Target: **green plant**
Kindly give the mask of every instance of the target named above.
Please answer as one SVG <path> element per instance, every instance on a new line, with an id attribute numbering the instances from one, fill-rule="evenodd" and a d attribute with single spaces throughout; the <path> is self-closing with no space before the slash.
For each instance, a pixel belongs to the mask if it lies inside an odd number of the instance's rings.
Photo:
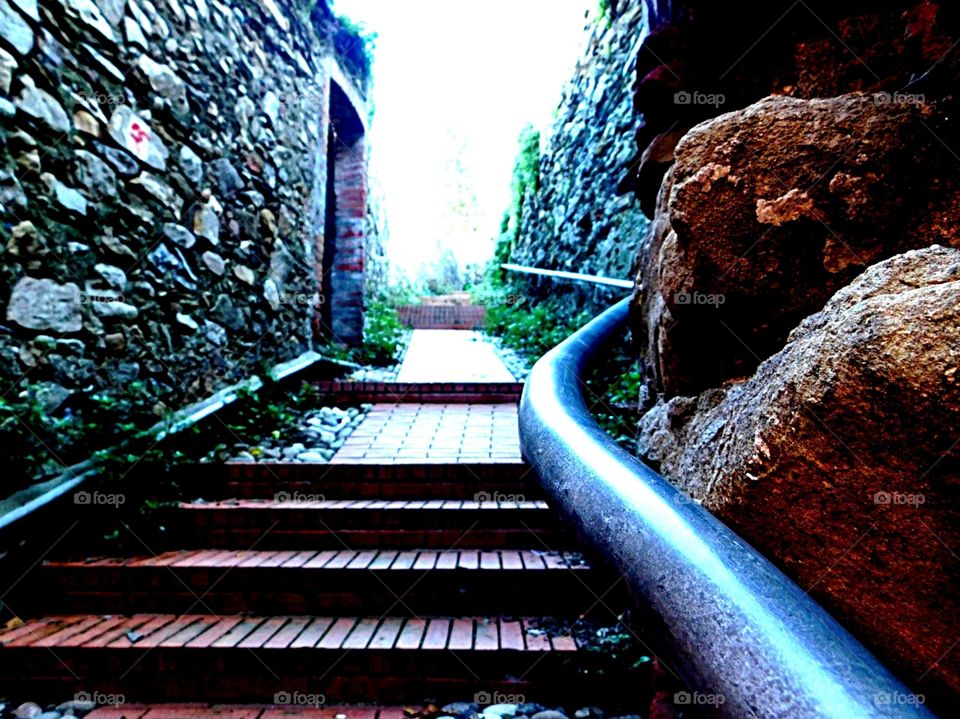
<path id="1" fill-rule="evenodd" d="M 382 296 L 369 301 L 365 312 L 363 341 L 358 347 L 352 347 L 336 342 L 330 342 L 317 349 L 327 358 L 360 364 L 384 367 L 395 363 L 407 342 L 410 331 L 400 320 L 398 311 L 394 302 L 397 298 L 387 299 Z"/>
<path id="2" fill-rule="evenodd" d="M 618 625 L 610 627 L 601 627 L 587 631 L 589 637 L 583 642 L 586 646 L 589 659 L 577 666 L 580 672 L 594 676 L 630 674 L 650 664 L 652 658 L 645 653 L 643 645 L 626 628 L 622 621 Z"/>
<path id="3" fill-rule="evenodd" d="M 474 296 L 487 306 L 486 327 L 488 333 L 500 337 L 504 344 L 532 360 L 537 359 L 580 327 L 590 317 L 584 312 L 578 312 L 571 316 L 556 304 L 548 300 L 534 303 L 520 294 L 499 288 L 491 288 L 485 291 L 478 291 Z"/>
<path id="4" fill-rule="evenodd" d="M 582 616 L 576 620 L 548 619 L 538 620 L 535 632 L 551 636 L 573 635 L 585 653 L 566 663 L 578 673 L 593 676 L 627 680 L 649 666 L 652 660 L 635 634 L 630 628 L 629 611 L 625 611 L 617 616 L 617 623 L 611 626 L 605 622 L 601 625 L 595 617 Z"/>
<path id="5" fill-rule="evenodd" d="M 525 297 L 519 290 L 487 280 L 484 284 L 471 289 L 473 301 L 487 307 L 486 332 L 499 338 L 503 344 L 524 356 L 531 364 L 586 323 L 592 317 L 588 311 L 582 310 L 571 315 L 567 306 L 552 300 L 534 301 Z M 636 424 L 639 418 L 639 403 L 642 381 L 640 365 L 626 342 L 610 348 L 604 353 L 604 361 L 592 370 L 582 388 L 587 403 L 602 428 L 627 451 L 635 452 Z"/>
<path id="6" fill-rule="evenodd" d="M 598 0 L 597 9 L 597 20 L 604 22 L 608 27 L 614 19 L 613 14 L 614 9 L 611 0 Z"/>
<path id="7" fill-rule="evenodd" d="M 254 445 L 267 436 L 276 435 L 290 437 L 296 431 L 305 412 L 316 407 L 322 402 L 315 385 L 305 382 L 295 388 L 289 388 L 268 380 L 258 389 L 243 389 L 238 392 L 238 401 L 222 412 L 222 417 L 205 425 L 202 433 L 208 438 L 207 445 L 214 444 L 216 450 L 221 444 L 225 447 L 237 443 Z"/>
<path id="8" fill-rule="evenodd" d="M 179 483 L 175 466 L 183 463 L 222 461 L 236 454 L 238 446 L 247 448 L 252 455 L 260 456 L 267 441 L 283 439 L 285 443 L 307 442 L 302 423 L 304 414 L 323 405 L 324 400 L 314 384 L 303 381 L 297 388 L 264 375 L 265 379 L 259 388 L 243 387 L 237 391 L 237 401 L 206 420 L 156 442 L 153 435 L 140 434 L 125 445 L 95 452 L 99 471 L 98 484 L 111 492 L 123 493 L 127 498 L 127 511 L 119 515 L 103 528 L 102 537 L 105 542 L 142 549 L 139 538 L 152 538 L 167 531 L 160 518 L 165 515 L 160 511 L 182 500 L 196 498 L 197 487 Z M 150 482 L 132 484 L 124 481 L 134 466 L 140 466 L 139 475 L 149 477 Z"/>
<path id="9" fill-rule="evenodd" d="M 632 354 L 628 345 L 624 343 L 610 348 L 605 355 L 605 361 L 595 367 L 586 380 L 583 390 L 587 401 L 599 425 L 625 450 L 632 453 L 636 452 L 636 427 L 640 414 L 639 410 L 642 376 L 639 362 Z"/>
<path id="10" fill-rule="evenodd" d="M 355 362 L 355 349 L 341 343 L 335 342 L 329 342 L 318 347 L 318 352 L 326 358 L 346 362 Z"/>
<path id="11" fill-rule="evenodd" d="M 495 246 L 494 256 L 488 274 L 494 282 L 503 282 L 503 272 L 500 265 L 508 262 L 519 238 L 523 209 L 528 193 L 536 193 L 540 186 L 540 133 L 531 125 L 527 125 L 521 132 L 519 139 L 519 149 L 513 172 L 511 186 L 512 190 L 511 203 L 502 220 L 500 233 Z"/>
<path id="12" fill-rule="evenodd" d="M 374 300 L 368 305 L 365 318 L 364 339 L 357 356 L 360 363 L 378 366 L 386 366 L 394 363 L 407 340 L 409 331 L 400 320 L 398 311 L 394 306 L 383 300 Z"/>
<path id="13" fill-rule="evenodd" d="M 333 38 L 334 48 L 337 55 L 355 74 L 364 83 L 368 82 L 372 74 L 373 55 L 377 37 L 376 33 L 367 31 L 362 24 L 355 22 L 344 16 L 337 16 Z"/>
<path id="14" fill-rule="evenodd" d="M 88 458 L 93 448 L 110 446 L 137 436 L 155 423 L 158 418 L 154 411 L 155 401 L 144 382 L 130 382 L 122 386 L 90 393 L 77 391 L 62 398 L 57 396 L 63 389 L 49 383 L 33 383 L 23 382 L 18 391 L 12 389 L 0 401 L 0 445 L 18 449 L 9 456 L 4 482 L 0 482 L 0 492 L 9 493 L 32 481 L 49 478 Z"/>

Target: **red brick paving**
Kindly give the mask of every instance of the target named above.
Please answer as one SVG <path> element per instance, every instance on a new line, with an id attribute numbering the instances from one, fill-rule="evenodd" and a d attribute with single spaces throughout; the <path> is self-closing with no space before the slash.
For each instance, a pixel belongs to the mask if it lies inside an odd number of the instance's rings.
<path id="1" fill-rule="evenodd" d="M 497 550 L 451 549 L 447 550 L 369 550 L 358 552 L 351 550 L 333 550 L 300 552 L 246 551 L 226 551 L 226 557 L 221 557 L 217 566 L 221 568 L 283 567 L 291 569 L 350 569 L 367 571 L 408 569 L 423 570 L 452 570 L 458 568 L 496 570 L 550 569 L 563 570 L 586 570 L 588 565 L 577 562 L 572 566 L 566 553 L 528 550 Z M 146 565 L 136 558 L 116 560 L 117 567 L 175 567 L 182 569 L 211 566 L 207 560 L 209 555 L 223 553 L 216 550 L 199 550 L 184 559 L 179 551 L 167 552 L 156 556 L 150 565 Z M 82 561 L 50 561 L 45 563 L 45 567 L 87 568 L 91 566 Z M 70 628 L 80 632 L 87 628 L 82 623 Z M 87 617 L 86 622 L 99 625 L 95 618 Z M 107 629 L 98 625 L 98 631 Z M 117 629 L 116 636 L 123 634 Z"/>
<path id="2" fill-rule="evenodd" d="M 211 646 L 259 649 L 281 649 L 289 646 L 331 649 L 363 649 L 374 640 L 378 649 L 416 649 L 416 639 L 423 631 L 423 620 L 398 617 L 367 618 L 359 617 L 341 617 L 331 624 L 326 620 L 309 621 L 310 617 L 275 616 L 269 617 L 221 617 L 201 615 L 157 615 L 145 624 L 146 614 L 132 617 L 91 617 L 96 627 L 105 631 L 114 627 L 147 632 L 141 640 L 126 646 L 136 648 L 154 646 L 171 648 L 196 647 L 195 641 L 207 634 L 220 636 Z M 423 641 L 423 648 L 461 650 L 498 649 L 501 634 L 509 639 L 511 649 L 520 649 L 512 625 L 501 632 L 501 624 L 509 621 L 503 618 L 438 617 L 430 619 Z M 44 645 L 54 648 L 70 646 L 89 647 L 96 645 L 97 632 L 92 631 L 81 640 L 76 632 L 66 627 L 47 637 Z M 36 638 L 15 630 L 0 632 L 0 642 L 9 647 L 37 646 Z M 551 650 L 550 639 L 537 633 L 526 619 L 526 651 Z M 561 637 L 558 641 L 563 648 L 577 648 L 572 637 Z M 42 620 L 28 620 L 27 625 L 42 624 Z M 225 625 L 230 631 L 222 632 Z"/>
<path id="3" fill-rule="evenodd" d="M 314 707 L 292 705 L 252 705 L 246 706 L 226 705 L 188 704 L 179 703 L 159 705 L 126 704 L 115 707 L 99 707 L 86 716 L 90 719 L 286 719 L 293 716 L 302 719 L 336 719 L 340 717 L 347 719 L 400 719 L 403 715 L 403 707 L 334 706 Z"/>
<path id="4" fill-rule="evenodd" d="M 548 504 L 542 500 L 518 501 L 511 499 L 492 499 L 470 500 L 396 500 L 392 501 L 350 500 L 314 500 L 301 502 L 273 499 L 228 500 L 211 502 L 181 503 L 180 508 L 212 512 L 227 509 L 244 509 L 267 510 L 304 508 L 314 510 L 360 511 L 367 510 L 414 511 L 424 509 L 462 510 L 548 510 Z M 175 562 L 173 566 L 189 566 L 195 558 L 202 556 L 206 567 L 218 562 L 230 562 L 230 554 L 243 554 L 243 552 L 232 550 L 219 550 L 216 559 L 204 554 L 204 550 L 198 550 L 190 556 L 185 556 Z M 246 552 L 250 562 L 266 561 L 277 552 Z M 295 552 L 285 553 L 285 559 L 291 559 Z"/>
<path id="5" fill-rule="evenodd" d="M 332 459 L 331 463 L 398 463 L 508 463 L 521 461 L 516 404 L 412 404 L 377 404 Z"/>
<path id="6" fill-rule="evenodd" d="M 415 329 L 476 329 L 484 326 L 486 307 L 473 305 L 445 306 L 410 305 L 398 308 L 400 319 L 406 325 Z"/>
<path id="7" fill-rule="evenodd" d="M 519 402 L 524 384 L 507 379 L 508 375 L 499 375 L 500 381 L 406 382 L 363 382 L 347 380 L 319 380 L 312 383 L 318 393 L 330 403 L 352 405 L 363 403 L 467 403 L 489 404 Z"/>
<path id="8" fill-rule="evenodd" d="M 141 719 L 149 709 L 146 705 L 123 705 L 116 707 L 103 707 L 96 709 L 86 716 L 92 719 Z"/>
<path id="9" fill-rule="evenodd" d="M 479 386 L 462 387 L 461 397 L 439 402 L 429 392 L 448 392 L 445 386 L 420 387 L 425 402 L 394 401 L 378 404 L 327 466 L 334 476 L 316 476 L 314 468 L 235 466 L 223 471 L 235 485 L 249 493 L 232 495 L 247 498 L 181 505 L 211 519 L 203 528 L 209 541 L 216 532 L 234 533 L 243 528 L 215 518 L 229 510 L 300 509 L 342 512 L 365 523 L 363 511 L 396 512 L 415 523 L 421 510 L 433 511 L 439 526 L 461 520 L 456 510 L 491 511 L 509 523 L 524 510 L 547 511 L 546 502 L 503 499 L 507 494 L 486 499 L 484 487 L 496 486 L 495 496 L 515 485 L 525 495 L 517 423 L 517 405 L 497 393 L 516 392 L 520 385 L 491 385 L 485 399 L 462 401 Z M 547 637 L 532 620 L 506 617 L 303 616 L 307 612 L 291 608 L 285 613 L 259 616 L 231 613 L 226 616 L 157 614 L 53 617 L 27 620 L 26 626 L 0 632 L 0 647 L 90 648 L 171 650 L 170 656 L 206 657 L 208 647 L 218 649 L 217 656 L 263 649 L 274 657 L 293 649 L 311 664 L 325 652 L 370 651 L 405 663 L 417 661 L 416 652 L 428 652 L 432 662 L 449 651 L 490 653 L 502 650 L 523 661 L 539 662 L 543 652 L 571 652 L 578 648 L 572 636 Z M 384 571 L 446 571 L 497 572 L 587 569 L 585 565 L 570 566 L 562 554 L 505 547 L 530 545 L 509 543 L 498 527 L 497 542 L 479 541 L 483 529 L 472 532 L 470 548 L 453 549 L 426 541 L 431 527 L 415 528 L 425 539 L 414 544 L 377 527 L 385 542 L 358 546 L 356 532 L 349 536 L 353 549 L 292 548 L 263 550 L 203 549 L 165 552 L 156 556 L 77 562 L 47 562 L 48 567 L 100 566 L 107 573 L 134 567 L 181 570 L 206 577 L 235 568 L 277 571 Z M 231 717 L 235 719 L 277 719 L 294 716 L 321 719 L 404 719 L 403 707 L 191 704 L 133 705 L 97 708 L 90 719 L 147 719 Z M 291 502 L 263 499 L 274 495 L 278 477 L 305 484 L 319 481 L 348 488 L 327 501 Z M 228 695 L 185 693 L 169 697 L 234 697 Z M 456 495 L 435 490 L 443 484 L 459 487 Z M 351 613 L 370 612 L 366 609 L 346 610 Z M 451 365 L 448 357 L 434 360 Z"/>
<path id="10" fill-rule="evenodd" d="M 408 619 L 400 634 L 395 641 L 395 646 L 399 649 L 419 649 L 427 624 L 427 620 L 419 618 Z"/>
<path id="11" fill-rule="evenodd" d="M 330 617 L 315 617 L 311 621 L 297 637 L 291 642 L 290 647 L 294 649 L 309 648 L 316 646 L 320 640 L 327 632 L 335 620 Z"/>

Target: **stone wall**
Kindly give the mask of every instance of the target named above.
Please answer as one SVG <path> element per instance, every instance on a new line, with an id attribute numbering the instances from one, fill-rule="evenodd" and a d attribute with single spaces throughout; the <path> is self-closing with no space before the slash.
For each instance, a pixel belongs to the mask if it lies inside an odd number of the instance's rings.
<path id="1" fill-rule="evenodd" d="M 177 0 L 0 0 L 0 249 L 4 254 L 0 277 L 0 375 L 4 400 L 22 422 L 5 415 L 0 426 L 5 441 L 20 436 L 59 448 L 59 452 L 29 451 L 34 461 L 52 471 L 99 446 L 100 438 L 75 452 L 51 429 L 58 417 L 72 431 L 106 407 L 117 411 L 113 421 L 146 423 L 257 370 L 259 365 L 290 359 L 331 334 L 355 342 L 361 333 L 365 252 L 368 231 L 364 145 L 366 68 L 358 67 L 356 47 L 324 2 Z M 336 180 L 327 186 L 329 155 L 335 155 Z M 111 436 L 108 413 L 98 423 L 97 432 Z"/>
<path id="2" fill-rule="evenodd" d="M 638 246 L 648 224 L 634 195 L 618 193 L 618 185 L 627 173 L 635 154 L 634 133 L 637 120 L 633 107 L 631 68 L 638 41 L 645 29 L 645 16 L 641 0 L 623 0 L 611 6 L 610 16 L 590 21 L 584 51 L 571 81 L 565 86 L 552 131 L 542 147 L 538 192 L 528 192 L 523 205 L 518 239 L 509 256 L 512 263 L 548 269 L 604 275 L 624 279 L 630 277 Z M 556 281 L 539 281 L 533 291 L 539 296 L 567 297 L 572 307 L 597 296 L 593 288 Z M 603 300 L 616 296 L 605 292 Z"/>

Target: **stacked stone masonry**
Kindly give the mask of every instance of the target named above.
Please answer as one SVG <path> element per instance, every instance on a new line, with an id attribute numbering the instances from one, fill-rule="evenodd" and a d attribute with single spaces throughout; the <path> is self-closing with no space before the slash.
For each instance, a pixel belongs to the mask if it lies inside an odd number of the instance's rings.
<path id="1" fill-rule="evenodd" d="M 355 343 L 361 336 L 366 258 L 383 256 L 374 233 L 382 224 L 368 205 L 366 182 L 366 77 L 335 52 L 332 37 L 343 30 L 325 2 L 181 0 L 0 0 L 0 253 L 0 380 L 8 399 L 41 386 L 44 413 L 79 411 L 94 393 L 125 395 L 153 419 L 256 371 L 257 365 L 290 359 L 328 336 Z M 324 272 L 324 246 L 333 246 L 335 255 Z M 329 168 L 335 172 L 332 208 L 328 184 Z"/>
<path id="2" fill-rule="evenodd" d="M 548 269 L 630 278 L 638 243 L 648 224 L 636 197 L 625 188 L 622 193 L 617 187 L 630 170 L 635 155 L 634 130 L 639 121 L 634 111 L 631 69 L 638 39 L 645 33 L 647 14 L 640 0 L 622 0 L 614 4 L 608 15 L 590 21 L 586 43 L 572 79 L 565 87 L 552 130 L 542 144 L 539 172 L 539 189 L 524 198 L 518 240 L 509 257 L 512 263 Z M 537 295 L 567 296 L 571 309 L 580 309 L 584 298 L 594 298 L 594 290 L 585 286 L 548 280 L 535 282 Z M 610 300 L 610 292 L 604 291 L 602 301 Z"/>

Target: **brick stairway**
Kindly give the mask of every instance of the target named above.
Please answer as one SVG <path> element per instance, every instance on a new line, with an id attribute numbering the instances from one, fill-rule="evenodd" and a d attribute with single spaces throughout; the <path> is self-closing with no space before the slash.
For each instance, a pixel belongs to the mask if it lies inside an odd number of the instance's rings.
<path id="1" fill-rule="evenodd" d="M 166 531 L 145 541 L 140 554 L 89 558 L 80 544 L 30 571 L 9 599 L 26 623 L 0 632 L 0 692 L 28 696 L 69 697 L 77 691 L 121 694 L 130 702 L 203 702 L 179 705 L 133 705 L 98 709 L 91 717 L 235 716 L 260 718 L 291 715 L 293 708 L 277 698 L 323 695 L 324 710 L 297 707 L 296 716 L 335 717 L 341 704 L 471 700 L 476 692 L 523 694 L 528 700 L 597 702 L 636 691 L 636 687 L 615 687 L 576 672 L 581 639 L 562 627 L 617 593 L 605 594 L 617 582 L 587 564 L 576 551 L 576 541 L 549 508 L 519 456 L 515 403 L 470 401 L 485 389 L 466 383 L 458 393 L 468 401 L 434 403 L 394 401 L 378 405 L 329 465 L 242 464 L 177 468 L 177 479 L 206 498 L 158 511 Z M 400 719 L 396 709 L 384 708 L 348 712 L 350 719 Z"/>
<path id="2" fill-rule="evenodd" d="M 448 329 L 452 330 L 475 329 L 483 326 L 486 314 L 486 307 L 472 305 L 412 305 L 399 308 L 400 321 L 415 329 Z"/>

